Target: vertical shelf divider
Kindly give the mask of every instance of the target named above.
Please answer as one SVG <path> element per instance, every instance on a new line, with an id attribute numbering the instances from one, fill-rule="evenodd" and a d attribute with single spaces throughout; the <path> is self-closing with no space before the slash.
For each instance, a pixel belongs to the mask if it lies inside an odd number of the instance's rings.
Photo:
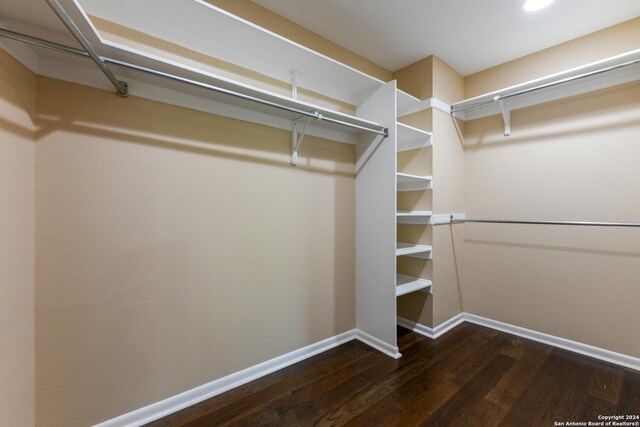
<path id="1" fill-rule="evenodd" d="M 357 108 L 357 116 L 368 120 L 372 120 L 388 128 L 389 136 L 384 139 L 369 135 L 361 135 L 356 145 L 356 327 L 365 334 L 364 338 L 384 352 L 395 358 L 401 357 L 397 347 L 395 283 L 396 277 L 396 146 L 397 125 L 396 84 L 395 79 L 379 88 Z"/>

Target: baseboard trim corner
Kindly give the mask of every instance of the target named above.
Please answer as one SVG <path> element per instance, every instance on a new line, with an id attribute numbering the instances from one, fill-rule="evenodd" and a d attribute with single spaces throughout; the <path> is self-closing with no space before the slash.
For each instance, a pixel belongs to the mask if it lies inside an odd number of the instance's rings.
<path id="1" fill-rule="evenodd" d="M 396 359 L 400 358 L 401 355 L 397 346 L 392 346 L 377 338 L 360 330 L 356 330 L 355 338 L 362 342 L 379 351 L 387 355 Z"/>
<path id="2" fill-rule="evenodd" d="M 160 401 L 100 423 L 93 427 L 107 427 L 140 426 L 176 412 L 254 380 L 301 361 L 357 338 L 363 341 L 358 335 L 360 331 L 353 329 L 310 345 L 247 368 Z"/>
<path id="3" fill-rule="evenodd" d="M 431 328 L 426 326 L 402 317 L 397 317 L 397 323 L 401 326 L 420 334 L 429 338 L 435 339 L 464 322 L 464 313 L 460 313 L 434 328 Z"/>

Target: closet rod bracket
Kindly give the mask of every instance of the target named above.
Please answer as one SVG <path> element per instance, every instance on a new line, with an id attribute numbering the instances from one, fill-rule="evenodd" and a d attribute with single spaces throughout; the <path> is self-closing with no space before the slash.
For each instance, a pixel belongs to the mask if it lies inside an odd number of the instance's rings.
<path id="1" fill-rule="evenodd" d="M 291 156 L 290 163 L 293 167 L 297 165 L 298 157 L 298 151 L 301 144 L 305 136 L 310 122 L 312 118 L 317 120 L 321 120 L 323 116 L 320 113 L 313 111 L 314 117 L 308 116 L 301 116 L 293 121 L 292 125 L 291 144 Z M 304 124 L 301 131 L 299 129 L 300 118 L 303 118 Z"/>
<path id="2" fill-rule="evenodd" d="M 120 83 L 122 90 L 123 91 L 117 90 L 116 94 L 121 97 L 128 97 L 128 83 L 124 81 L 119 80 L 118 82 Z"/>
<path id="3" fill-rule="evenodd" d="M 510 110 L 507 102 L 501 99 L 501 95 L 497 95 L 494 97 L 494 101 L 497 102 L 500 108 L 503 119 L 504 125 L 504 136 L 510 136 L 511 130 L 511 121 Z"/>

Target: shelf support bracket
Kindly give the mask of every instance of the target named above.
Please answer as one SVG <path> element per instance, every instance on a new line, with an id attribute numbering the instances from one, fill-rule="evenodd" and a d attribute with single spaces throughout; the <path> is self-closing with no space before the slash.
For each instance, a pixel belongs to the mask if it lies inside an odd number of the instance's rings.
<path id="1" fill-rule="evenodd" d="M 503 119 L 504 125 L 504 136 L 510 136 L 511 130 L 511 123 L 510 110 L 507 103 L 504 100 L 500 99 L 500 94 L 493 98 L 498 104 L 500 108 Z"/>
<path id="2" fill-rule="evenodd" d="M 291 71 L 291 96 L 292 98 L 297 100 L 298 98 L 298 73 L 297 71 L 293 71 L 292 73 Z"/>
<path id="3" fill-rule="evenodd" d="M 293 121 L 292 125 L 291 148 L 291 156 L 290 163 L 293 167 L 297 165 L 298 157 L 298 151 L 301 144 L 306 134 L 309 123 L 312 118 L 308 116 L 303 118 L 304 124 L 301 131 L 299 129 L 300 118 Z M 322 118 L 322 114 L 317 113 L 316 119 L 320 120 Z"/>

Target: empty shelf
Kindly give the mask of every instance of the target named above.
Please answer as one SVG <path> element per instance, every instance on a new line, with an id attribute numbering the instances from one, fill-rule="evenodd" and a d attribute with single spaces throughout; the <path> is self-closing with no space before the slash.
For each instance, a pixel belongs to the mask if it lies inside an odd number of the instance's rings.
<path id="1" fill-rule="evenodd" d="M 397 113 L 398 117 L 404 116 L 409 114 L 427 109 L 432 107 L 431 103 L 431 99 L 421 100 L 397 88 Z"/>
<path id="2" fill-rule="evenodd" d="M 397 127 L 397 151 L 406 151 L 431 146 L 432 144 L 432 134 L 430 133 L 398 122 Z"/>
<path id="3" fill-rule="evenodd" d="M 414 191 L 427 190 L 432 188 L 432 176 L 421 176 L 402 173 L 397 173 L 397 191 L 403 192 L 404 191 Z"/>
<path id="4" fill-rule="evenodd" d="M 422 224 L 424 225 L 429 224 L 432 216 L 432 211 L 398 211 L 397 214 L 397 222 L 404 224 Z"/>
<path id="5" fill-rule="evenodd" d="M 396 274 L 396 296 L 400 296 L 409 293 L 417 291 L 422 291 L 431 293 L 432 281 L 427 279 L 423 279 L 401 274 Z"/>
<path id="6" fill-rule="evenodd" d="M 396 256 L 409 256 L 417 258 L 426 259 L 431 259 L 432 246 L 426 245 L 415 244 L 401 243 L 397 243 Z"/>
<path id="7" fill-rule="evenodd" d="M 640 49 L 635 50 L 544 77 L 481 95 L 455 103 L 452 107 L 456 117 L 463 120 L 471 120 L 501 113 L 500 103 L 494 101 L 497 95 L 508 100 L 508 110 L 511 111 L 556 100 L 591 92 L 637 80 L 640 75 L 640 63 L 634 62 L 640 59 Z M 627 63 L 627 66 L 612 69 L 606 72 L 599 72 L 608 68 L 620 66 Z"/>
<path id="8" fill-rule="evenodd" d="M 384 82 L 243 19 L 203 0 L 180 1 L 166 0 L 138 0 L 134 1 L 120 0 L 105 1 L 99 0 L 80 0 L 85 13 L 132 29 L 156 38 L 169 41 L 192 51 L 254 71 L 288 84 L 291 80 L 291 71 L 298 71 L 298 86 L 353 105 L 357 104 L 363 95 L 371 92 L 382 86 Z M 189 22 L 177 30 L 174 22 Z M 64 0 L 65 6 L 73 1 Z"/>

